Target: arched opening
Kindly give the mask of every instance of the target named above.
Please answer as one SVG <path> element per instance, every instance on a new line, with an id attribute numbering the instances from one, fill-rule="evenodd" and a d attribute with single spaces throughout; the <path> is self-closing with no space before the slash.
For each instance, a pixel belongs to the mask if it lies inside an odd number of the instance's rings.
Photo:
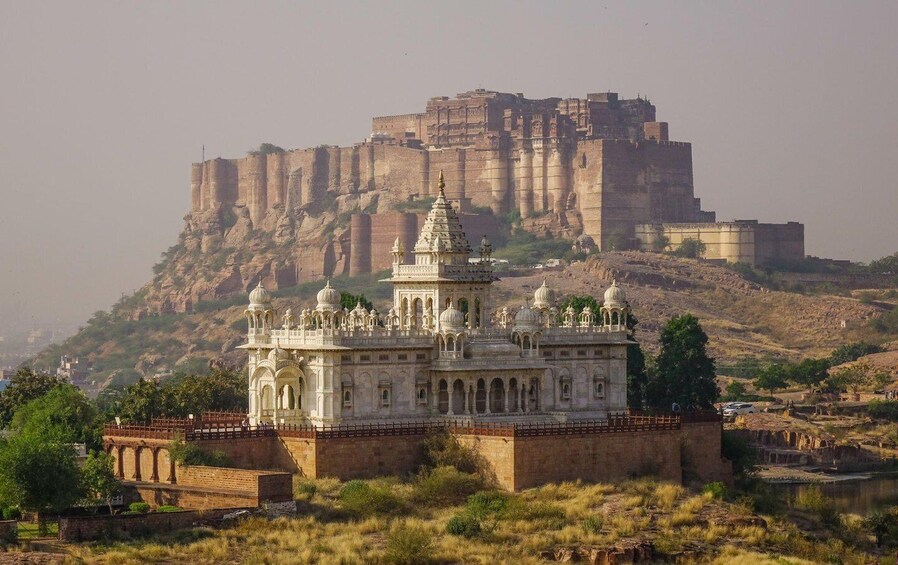
<path id="1" fill-rule="evenodd" d="M 260 398 L 262 415 L 269 415 L 272 413 L 274 406 L 274 392 L 271 385 L 264 385 L 262 388 Z"/>
<path id="2" fill-rule="evenodd" d="M 464 318 L 466 327 L 470 320 L 469 311 L 469 303 L 467 298 L 461 298 L 458 302 L 458 310 L 464 314 Z"/>
<path id="3" fill-rule="evenodd" d="M 539 381 L 535 378 L 531 378 L 527 392 L 528 411 L 539 411 Z"/>
<path id="4" fill-rule="evenodd" d="M 498 378 L 494 378 L 491 382 L 489 395 L 490 401 L 490 411 L 494 413 L 501 413 L 505 411 L 505 393 L 504 384 L 502 380 Z"/>
<path id="5" fill-rule="evenodd" d="M 475 298 L 474 304 L 473 321 L 473 327 L 477 328 L 481 327 L 482 311 L 480 298 Z"/>
<path id="6" fill-rule="evenodd" d="M 523 334 L 522 344 L 522 348 L 525 352 L 531 349 L 531 340 L 530 336 L 525 334 L 524 336 Z"/>
<path id="7" fill-rule="evenodd" d="M 432 328 L 434 324 L 434 318 L 433 299 L 430 297 L 428 297 L 425 304 L 425 310 L 424 314 L 425 324 L 428 328 Z"/>
<path id="8" fill-rule="evenodd" d="M 347 389 L 343 393 L 343 408 L 351 408 L 353 403 L 352 395 L 352 391 Z"/>
<path id="9" fill-rule="evenodd" d="M 295 392 L 293 388 L 290 384 L 285 384 L 280 389 L 278 395 L 278 409 L 294 410 L 296 403 Z"/>
<path id="10" fill-rule="evenodd" d="M 381 406 L 386 407 L 390 407 L 390 393 L 389 389 L 385 388 L 381 390 Z"/>
<path id="11" fill-rule="evenodd" d="M 423 304 L 421 298 L 414 298 L 411 303 L 412 311 L 412 315 L 411 326 L 414 328 L 421 328 L 423 321 Z"/>
<path id="12" fill-rule="evenodd" d="M 438 391 L 437 406 L 439 414 L 446 414 L 449 410 L 449 397 L 448 384 L 445 379 L 441 379 L 438 384 Z"/>
<path id="13" fill-rule="evenodd" d="M 518 381 L 514 378 L 510 378 L 509 383 L 508 390 L 509 400 L 508 404 L 510 412 L 515 412 L 519 410 L 519 396 L 520 394 Z"/>
<path id="14" fill-rule="evenodd" d="M 475 393 L 475 411 L 477 414 L 486 412 L 486 408 L 487 394 L 485 381 L 482 378 L 477 380 L 477 387 Z"/>
<path id="15" fill-rule="evenodd" d="M 403 298 L 400 304 L 400 327 L 407 328 L 408 323 L 409 309 L 408 298 Z"/>
<path id="16" fill-rule="evenodd" d="M 452 413 L 457 414 L 463 414 L 465 410 L 465 389 L 464 384 L 460 379 L 456 379 L 453 384 L 451 404 Z"/>

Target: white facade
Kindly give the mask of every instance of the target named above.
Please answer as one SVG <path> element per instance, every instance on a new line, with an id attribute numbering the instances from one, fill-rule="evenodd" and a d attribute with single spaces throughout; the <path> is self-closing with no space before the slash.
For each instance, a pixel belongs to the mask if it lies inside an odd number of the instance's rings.
<path id="1" fill-rule="evenodd" d="M 506 419 L 514 420 L 599 418 L 626 411 L 627 306 L 622 289 L 615 284 L 606 291 L 602 312 L 556 312 L 554 295 L 545 283 L 534 295 L 533 306 L 522 306 L 515 312 L 491 309 L 490 287 L 493 280 L 490 242 L 482 241 L 478 261 L 468 261 L 471 251 L 453 208 L 445 199 L 441 174 L 438 196 L 414 247 L 415 264 L 402 264 L 403 242 L 395 241 L 390 282 L 394 288 L 393 307 L 384 315 L 358 306 L 352 310 L 340 309 L 340 293 L 328 284 L 318 294 L 318 305 L 295 316 L 290 309 L 279 319 L 271 305 L 271 295 L 260 285 L 250 293 L 248 342 L 242 346 L 249 353 L 249 414 L 251 423 L 307 424 L 435 418 Z"/>

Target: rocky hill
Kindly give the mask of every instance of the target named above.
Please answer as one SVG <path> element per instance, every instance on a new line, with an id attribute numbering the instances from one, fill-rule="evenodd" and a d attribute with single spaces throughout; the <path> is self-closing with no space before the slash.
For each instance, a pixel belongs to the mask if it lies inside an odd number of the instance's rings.
<path id="1" fill-rule="evenodd" d="M 853 298 L 828 295 L 807 295 L 767 290 L 725 267 L 699 261 L 643 252 L 613 252 L 596 254 L 555 270 L 525 272 L 504 277 L 494 287 L 496 306 L 518 307 L 546 278 L 559 297 L 576 294 L 600 295 L 614 278 L 624 287 L 639 322 L 638 337 L 649 351 L 655 351 L 660 329 L 668 318 L 687 312 L 697 315 L 709 335 L 711 352 L 724 367 L 745 356 L 797 358 L 808 355 L 821 355 L 846 342 L 863 339 L 884 340 L 872 331 L 866 321 L 882 312 L 875 304 L 864 304 Z M 199 274 L 210 268 L 208 259 L 189 269 L 185 260 L 171 261 L 158 279 L 136 295 L 119 303 L 111 313 L 94 316 L 77 334 L 60 345 L 52 346 L 33 361 L 37 368 L 54 367 L 62 353 L 91 360 L 98 387 L 124 383 L 170 370 L 200 371 L 212 363 L 240 367 L 245 360 L 243 352 L 234 348 L 242 342 L 246 327 L 243 312 L 247 298 L 240 286 L 228 290 L 228 296 L 195 303 L 191 312 L 170 312 L 152 315 L 133 316 L 144 307 L 142 293 L 152 296 L 160 280 L 175 285 L 174 272 L 195 287 L 209 282 Z M 385 273 L 357 277 L 337 276 L 331 283 L 342 291 L 365 294 L 379 311 L 388 311 L 392 292 L 387 284 L 377 282 Z M 256 234 L 248 234 L 245 245 L 227 259 L 235 270 L 265 269 L 278 248 Z M 314 281 L 274 291 L 275 305 L 279 310 L 311 306 L 322 282 Z M 193 243 L 187 242 L 182 252 L 185 257 L 198 256 L 188 250 Z M 240 264 L 239 257 L 258 257 Z"/>

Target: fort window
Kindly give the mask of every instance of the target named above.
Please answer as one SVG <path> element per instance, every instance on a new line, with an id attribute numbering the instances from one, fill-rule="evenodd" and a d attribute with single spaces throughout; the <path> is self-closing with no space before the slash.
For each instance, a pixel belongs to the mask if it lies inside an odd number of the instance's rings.
<path id="1" fill-rule="evenodd" d="M 351 363 L 352 361 L 351 355 L 342 355 L 341 358 L 341 362 L 346 363 Z"/>
<path id="2" fill-rule="evenodd" d="M 370 361 L 370 355 L 361 355 L 360 357 L 360 361 Z"/>
<path id="3" fill-rule="evenodd" d="M 390 391 L 387 389 L 381 389 L 381 407 L 390 407 Z"/>
<path id="4" fill-rule="evenodd" d="M 408 358 L 407 354 L 399 354 L 398 357 L 397 357 L 399 361 L 406 361 Z"/>
<path id="5" fill-rule="evenodd" d="M 564 357 L 568 357 L 570 356 L 570 352 L 567 350 L 561 350 L 559 354 L 559 355 Z"/>
<path id="6" fill-rule="evenodd" d="M 380 354 L 379 357 L 379 361 L 389 361 L 389 354 Z"/>
<path id="7" fill-rule="evenodd" d="M 594 392 L 596 398 L 604 398 L 605 394 L 604 387 L 604 381 L 596 380 L 594 384 Z"/>
<path id="8" fill-rule="evenodd" d="M 578 350 L 577 352 L 577 356 L 584 357 L 587 355 L 587 354 L 586 350 Z"/>
<path id="9" fill-rule="evenodd" d="M 427 393 L 425 387 L 419 387 L 417 395 L 417 401 L 419 405 L 427 405 Z"/>
<path id="10" fill-rule="evenodd" d="M 543 352 L 543 356 L 546 357 L 551 357 L 553 352 L 544 350 Z"/>
<path id="11" fill-rule="evenodd" d="M 343 407 L 347 408 L 351 408 L 352 406 L 352 392 L 349 390 L 345 390 L 343 394 Z"/>
<path id="12" fill-rule="evenodd" d="M 416 360 L 426 360 L 426 354 L 422 353 L 417 353 L 416 356 Z"/>

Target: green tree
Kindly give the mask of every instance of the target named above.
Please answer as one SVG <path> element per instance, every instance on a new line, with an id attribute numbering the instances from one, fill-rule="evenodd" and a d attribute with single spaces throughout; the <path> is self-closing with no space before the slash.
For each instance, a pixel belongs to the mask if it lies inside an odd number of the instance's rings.
<path id="1" fill-rule="evenodd" d="M 125 390 L 125 394 L 121 402 L 121 408 L 120 415 L 123 420 L 134 423 L 149 424 L 154 417 L 170 415 L 173 402 L 170 393 L 157 380 L 141 378 L 138 382 L 128 386 Z"/>
<path id="2" fill-rule="evenodd" d="M 788 386 L 789 376 L 789 370 L 786 365 L 779 363 L 774 363 L 766 367 L 759 372 L 754 380 L 754 385 L 757 389 L 764 390 L 772 393 L 778 390 L 784 389 Z"/>
<path id="3" fill-rule="evenodd" d="M 188 375 L 182 378 L 170 381 L 165 385 L 170 399 L 170 409 L 166 416 L 186 417 L 190 414 L 200 414 L 207 411 L 248 411 L 248 401 L 246 391 L 246 383 L 242 374 L 232 371 L 217 369 L 206 375 Z"/>
<path id="4" fill-rule="evenodd" d="M 354 309 L 360 302 L 363 307 L 370 311 L 373 307 L 373 303 L 366 298 L 364 294 L 359 294 L 357 295 L 345 292 L 340 292 L 340 307 L 350 310 Z"/>
<path id="5" fill-rule="evenodd" d="M 706 251 L 706 244 L 699 239 L 689 238 L 685 238 L 680 244 L 677 249 L 671 252 L 672 255 L 681 257 L 697 259 L 702 257 Z"/>
<path id="6" fill-rule="evenodd" d="M 88 456 L 81 469 L 82 485 L 86 493 L 100 500 L 105 501 L 109 508 L 109 514 L 113 515 L 112 500 L 122 492 L 122 484 L 115 475 L 113 468 L 114 460 L 112 456 L 101 451 L 93 451 Z"/>
<path id="7" fill-rule="evenodd" d="M 12 435 L 0 448 L 0 500 L 37 514 L 40 534 L 46 535 L 48 514 L 58 513 L 71 506 L 83 496 L 83 491 L 73 445 L 39 434 L 19 434 Z"/>
<path id="8" fill-rule="evenodd" d="M 857 363 L 853 365 L 841 367 L 831 374 L 827 380 L 830 387 L 838 390 L 847 389 L 851 391 L 854 395 L 858 394 L 860 389 L 876 384 L 880 384 L 889 380 L 888 376 L 875 370 L 865 363 Z"/>
<path id="9" fill-rule="evenodd" d="M 20 433 L 29 434 L 40 434 L 56 438 L 61 442 L 70 443 L 78 442 L 85 443 L 88 449 L 102 449 L 102 422 L 95 407 L 80 389 L 70 384 L 65 383 L 50 390 L 42 396 L 34 399 L 22 406 L 15 412 L 10 427 Z"/>
<path id="10" fill-rule="evenodd" d="M 845 344 L 839 347 L 832 352 L 829 358 L 829 362 L 831 366 L 835 366 L 854 361 L 864 356 L 877 353 L 884 351 L 882 347 L 878 345 L 862 342 L 854 342 L 856 343 Z"/>
<path id="11" fill-rule="evenodd" d="M 710 409 L 719 396 L 716 380 L 714 360 L 708 356 L 706 349 L 708 339 L 697 318 L 689 313 L 671 319 L 662 330 L 660 337 L 660 351 L 656 360 L 655 369 L 649 379 L 646 389 L 646 399 L 649 406 L 658 409 L 668 409 L 675 403 L 684 408 Z"/>
<path id="12" fill-rule="evenodd" d="M 894 254 L 872 261 L 869 268 L 871 272 L 881 274 L 898 274 L 898 252 L 894 253 Z"/>
<path id="13" fill-rule="evenodd" d="M 791 367 L 788 373 L 788 380 L 796 384 L 800 385 L 812 390 L 827 378 L 830 365 L 829 360 L 823 359 L 808 358 L 803 360 L 798 364 Z"/>
<path id="14" fill-rule="evenodd" d="M 63 384 L 62 380 L 57 377 L 47 374 L 36 372 L 28 368 L 22 368 L 11 378 L 10 383 L 0 394 L 0 427 L 5 427 L 9 425 L 16 410 L 33 400 L 42 396 L 52 389 Z"/>

